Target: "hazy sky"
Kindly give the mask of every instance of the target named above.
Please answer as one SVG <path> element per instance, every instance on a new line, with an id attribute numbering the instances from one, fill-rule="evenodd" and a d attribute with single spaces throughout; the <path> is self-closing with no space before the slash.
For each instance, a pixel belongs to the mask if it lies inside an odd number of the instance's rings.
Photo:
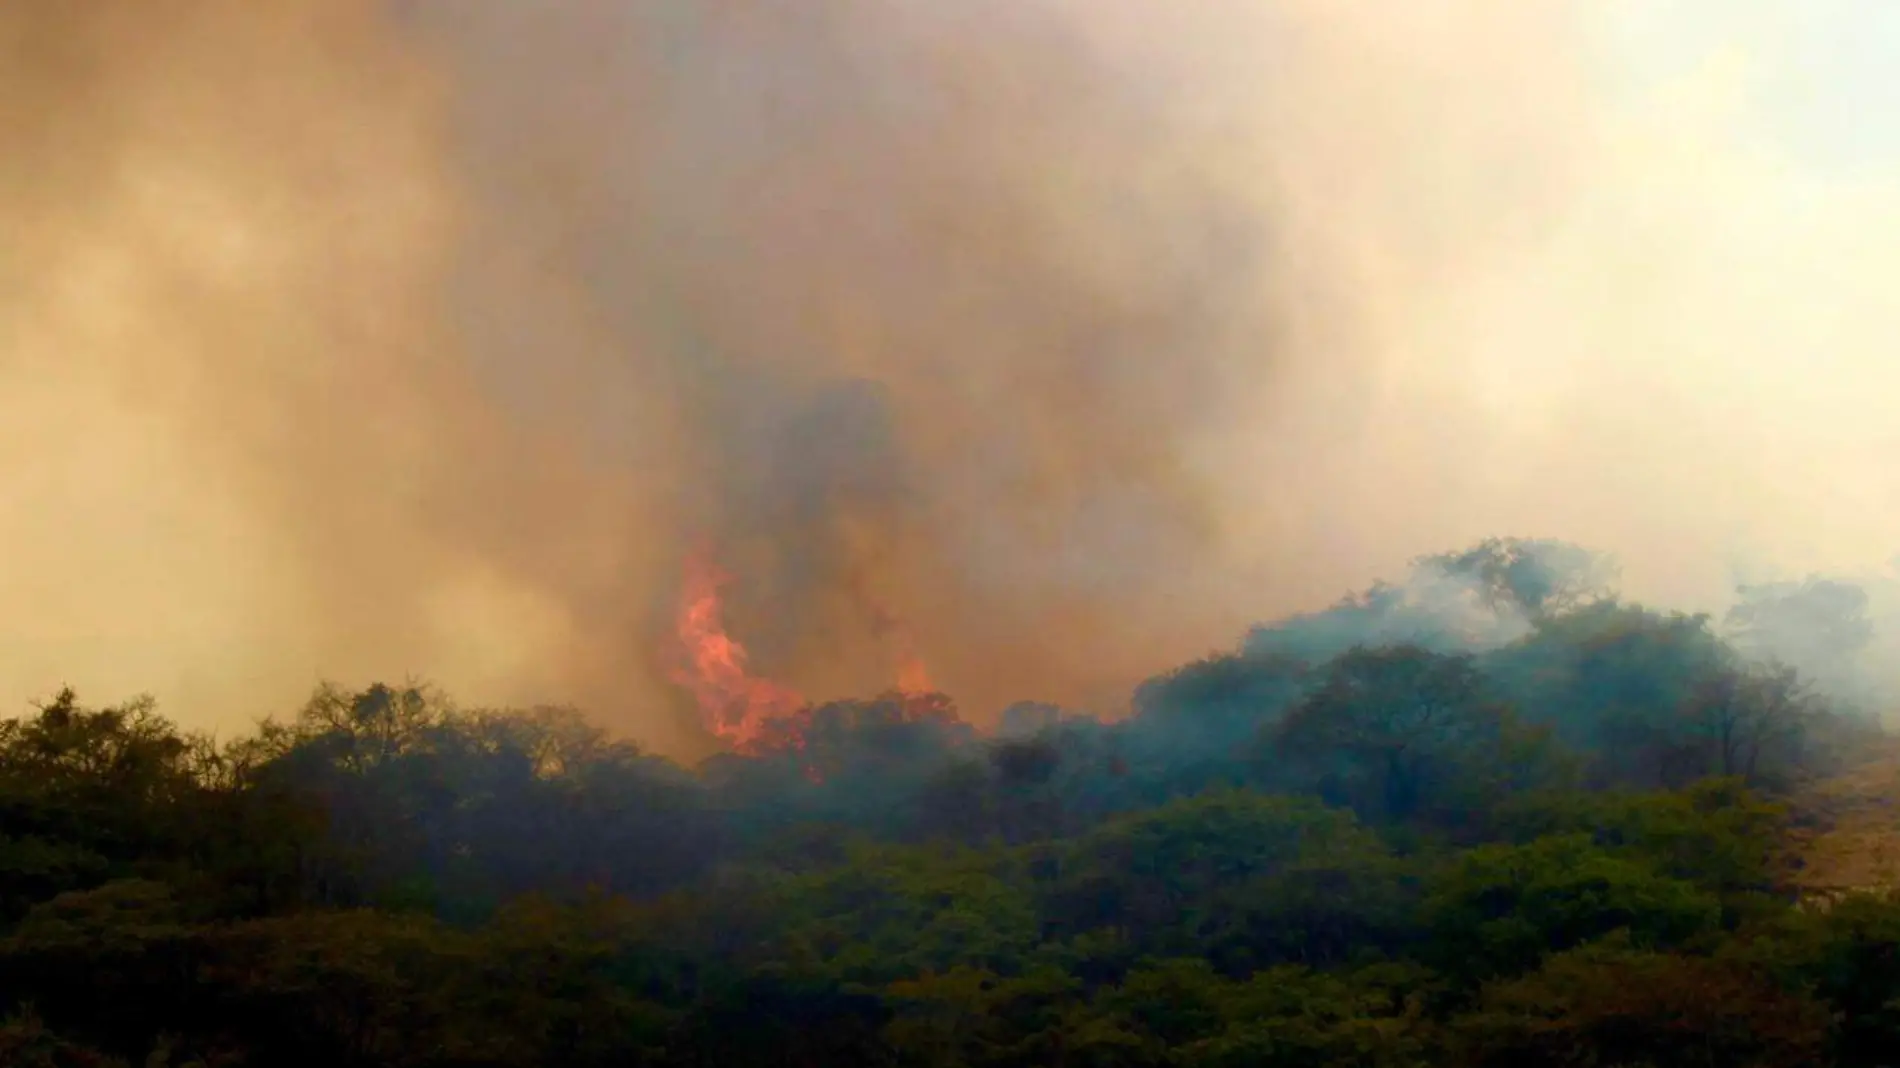
<path id="1" fill-rule="evenodd" d="M 739 577 L 735 620 L 766 661 L 818 696 L 879 686 L 889 655 L 870 620 L 888 610 L 911 620 L 930 668 L 980 720 L 1014 697 L 1110 704 L 1142 675 L 1234 640 L 1251 620 L 1318 605 L 1428 553 L 1499 533 L 1562 537 L 1616 554 L 1636 597 L 1719 609 L 1734 577 L 1881 567 L 1899 551 L 1900 6 L 1883 0 L 968 0 L 964 3 L 408 0 L 399 26 L 376 0 L 155 4 L 0 6 L 0 710 L 70 682 L 101 701 L 147 690 L 188 723 L 229 726 L 294 705 L 314 682 L 428 675 L 472 701 L 574 700 L 665 748 L 690 747 L 690 716 L 657 667 L 682 554 L 712 539 Z"/>
<path id="2" fill-rule="evenodd" d="M 1697 65 L 1712 61 L 1743 64 L 1749 84 L 1737 101 L 1738 118 L 1745 130 L 1787 155 L 1792 165 L 1832 173 L 1894 165 L 1900 156 L 1900 7 L 1875 0 L 1661 0 L 1650 3 L 1623 1 L 1604 5 L 1616 27 L 1606 63 L 1608 78 L 1643 83 L 1691 74 Z"/>
<path id="3" fill-rule="evenodd" d="M 1613 121 L 1607 146 L 1624 164 L 1597 172 L 1553 242 L 1505 284 L 1529 290 L 1515 306 L 1541 330 L 1583 311 L 1573 364 L 1560 343 L 1502 364 L 1521 402 L 1524 371 L 1541 371 L 1589 390 L 1619 380 L 1642 391 L 1600 408 L 1593 417 L 1614 421 L 1617 404 L 1651 408 L 1656 416 L 1711 423 L 1706 445 L 1763 492 L 1754 520 L 1735 516 L 1729 538 L 1738 567 L 1840 566 L 1862 553 L 1871 567 L 1888 558 L 1898 483 L 1888 459 L 1900 441 L 1889 413 L 1900 373 L 1892 348 L 1894 244 L 1900 225 L 1900 8 L 1873 0 L 1677 2 L 1603 4 L 1610 27 L 1596 65 Z M 1803 518 L 1783 525 L 1769 518 L 1778 507 Z M 1722 486 L 1710 484 L 1708 506 L 1721 508 Z M 1596 291 L 1602 302 L 1579 300 L 1578 289 Z M 1563 308 L 1528 310 L 1555 296 Z M 1622 320 L 1626 345 L 1611 342 Z"/>

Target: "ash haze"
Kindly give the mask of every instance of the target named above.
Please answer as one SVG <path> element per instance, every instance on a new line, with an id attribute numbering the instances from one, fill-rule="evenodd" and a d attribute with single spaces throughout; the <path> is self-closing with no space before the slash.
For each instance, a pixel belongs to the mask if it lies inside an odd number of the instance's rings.
<path id="1" fill-rule="evenodd" d="M 1630 595 L 1719 611 L 1736 575 L 1876 568 L 1900 547 L 1895 468 L 1900 179 L 1899 63 L 1816 59 L 1899 36 L 1888 3 L 1205 0 L 503 2 L 499 0 L 26 3 L 0 11 L 0 701 L 22 704 L 68 681 L 99 700 L 148 690 L 187 724 L 232 726 L 295 703 L 315 680 L 427 675 L 469 702 L 574 701 L 670 753 L 702 746 L 661 654 L 683 557 L 708 546 L 737 577 L 731 621 L 761 667 L 820 698 L 889 684 L 892 617 L 906 620 L 935 680 L 979 723 L 1016 698 L 1115 706 L 1139 677 L 1237 638 L 1251 621 L 1321 604 L 1419 555 L 1502 533 L 1562 537 L 1617 556 Z"/>

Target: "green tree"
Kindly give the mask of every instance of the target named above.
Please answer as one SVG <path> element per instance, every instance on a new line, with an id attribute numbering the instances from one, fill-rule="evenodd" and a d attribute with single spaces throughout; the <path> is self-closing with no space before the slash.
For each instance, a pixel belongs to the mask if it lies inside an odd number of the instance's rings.
<path id="1" fill-rule="evenodd" d="M 1416 563 L 1474 584 L 1488 604 L 1497 609 L 1516 612 L 1533 619 L 1557 615 L 1609 599 L 1617 569 L 1610 559 L 1570 543 L 1549 539 L 1489 538 L 1467 549 L 1420 558 Z"/>
<path id="2" fill-rule="evenodd" d="M 1821 701 L 1792 667 L 1771 664 L 1746 666 L 1720 671 L 1701 681 L 1684 709 L 1689 733 L 1707 749 L 1703 762 L 1707 775 L 1739 778 L 1751 784 L 1767 782 L 1788 786 L 1802 771 L 1809 731 L 1822 714 Z"/>
<path id="3" fill-rule="evenodd" d="M 1490 845 L 1461 854 L 1431 883 L 1423 911 L 1433 937 L 1432 955 L 1446 971 L 1473 980 L 1516 974 L 1534 967 L 1547 956 L 1621 931 L 1643 948 L 1678 946 L 1720 929 L 1720 899 L 1686 881 L 1666 876 L 1636 861 L 1610 854 L 1581 834 L 1540 838 L 1525 845 Z"/>
<path id="4" fill-rule="evenodd" d="M 1836 1062 L 1844 1068 L 1872 1068 L 1892 1062 L 1893 1051 L 1900 1048 L 1900 897 L 1888 891 L 1851 894 L 1825 906 L 1788 911 L 1757 937 L 1734 948 L 1730 959 L 1745 967 L 1762 969 L 1778 978 L 1784 988 L 1807 991 L 1838 1013 Z"/>
<path id="5" fill-rule="evenodd" d="M 1805 580 L 1741 586 L 1737 591 L 1738 601 L 1726 614 L 1725 625 L 1744 649 L 1761 658 L 1788 661 L 1827 675 L 1841 675 L 1872 640 L 1876 629 L 1869 615 L 1869 598 L 1865 589 L 1854 583 L 1812 576 Z"/>
<path id="6" fill-rule="evenodd" d="M 1208 953 L 1229 969 L 1245 969 L 1285 960 L 1335 961 L 1361 947 L 1384 947 L 1403 937 L 1410 904 L 1408 877 L 1375 834 L 1358 825 L 1350 814 L 1303 799 L 1272 797 L 1230 790 L 1171 803 L 1156 810 L 1111 820 L 1058 850 L 1055 875 L 1046 885 L 1043 908 L 1051 935 L 1111 931 L 1131 953 Z"/>
<path id="7" fill-rule="evenodd" d="M 1640 607 L 1604 600 L 1573 611 L 1539 619 L 1531 636 L 1484 656 L 1482 667 L 1503 695 L 1533 723 L 1550 724 L 1559 740 L 1589 756 L 1585 782 L 1594 787 L 1626 786 L 1648 788 L 1684 785 L 1706 771 L 1708 749 L 1687 712 L 1701 687 L 1728 667 L 1733 655 L 1710 630 L 1705 616 L 1656 613 Z"/>
<path id="8" fill-rule="evenodd" d="M 1302 1068 L 1309 1065 L 1339 1065 L 1354 1068 L 1419 1068 L 1444 1062 L 1440 1030 L 1423 1014 L 1422 1003 L 1388 980 L 1411 978 L 1389 970 L 1365 970 L 1351 974 L 1322 973 L 1289 967 L 1262 972 L 1243 982 L 1226 984 L 1212 992 L 1220 1026 L 1211 1033 L 1183 1043 L 1170 1060 L 1184 1068 Z"/>
<path id="9" fill-rule="evenodd" d="M 1347 802 L 1365 816 L 1401 821 L 1442 800 L 1481 759 L 1494 755 L 1510 721 L 1505 709 L 1487 697 L 1482 679 L 1470 657 L 1438 654 L 1413 645 L 1388 648 L 1356 648 L 1329 664 L 1317 688 L 1291 710 L 1272 736 L 1276 751 L 1319 774 L 1323 791 Z"/>
<path id="10" fill-rule="evenodd" d="M 1625 946 L 1601 945 L 1558 954 L 1536 973 L 1486 989 L 1481 1011 L 1460 1022 L 1467 1063 L 1482 1068 L 1537 1064 L 1571 1068 L 1617 1065 L 1633 1068 L 1675 1068 L 1682 1065 L 1733 1066 L 1737 1068 L 1797 1068 L 1826 1063 L 1830 1021 L 1827 1007 L 1811 998 L 1784 990 L 1753 971 L 1703 958 L 1641 951 Z"/>

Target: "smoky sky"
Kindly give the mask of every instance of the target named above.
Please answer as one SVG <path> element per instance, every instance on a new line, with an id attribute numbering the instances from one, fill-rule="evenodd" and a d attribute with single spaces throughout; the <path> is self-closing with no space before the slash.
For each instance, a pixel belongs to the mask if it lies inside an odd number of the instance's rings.
<path id="1" fill-rule="evenodd" d="M 879 618 L 893 612 L 910 623 L 935 671 L 980 706 L 1053 684 L 1069 699 L 1102 671 L 1099 656 L 1146 626 L 1116 617 L 1177 594 L 1197 558 L 1217 553 L 1211 499 L 1187 452 L 1240 416 L 1232 385 L 1268 381 L 1280 346 L 1272 311 L 1256 298 L 1271 284 L 1271 227 L 1194 166 L 1190 132 L 1092 53 L 1071 20 L 1050 9 L 835 3 L 816 5 L 555 5 L 527 21 L 498 6 L 418 5 L 414 30 L 463 87 L 451 120 L 480 225 L 453 280 L 455 317 L 495 383 L 531 375 L 551 331 L 582 328 L 596 352 L 575 373 L 597 385 L 587 418 L 602 456 L 664 470 L 641 505 L 666 541 L 709 541 L 737 575 L 733 620 L 762 667 L 834 693 L 890 681 Z M 563 388 L 540 409 L 555 421 L 575 419 L 574 395 Z M 559 303 L 523 297 L 525 284 L 557 289 Z"/>
<path id="2" fill-rule="evenodd" d="M 186 722 L 229 725 L 288 705 L 315 680 L 427 675 L 470 701 L 572 700 L 665 750 L 700 744 L 661 666 L 682 560 L 707 547 L 734 576 L 730 620 L 760 667 L 821 698 L 888 686 L 902 618 L 936 679 L 980 722 L 1016 699 L 1114 706 L 1143 675 L 1237 639 L 1251 621 L 1324 602 L 1415 556 L 1498 533 L 1566 537 L 1616 554 L 1639 595 L 1717 597 L 1737 563 L 1878 560 L 1892 504 L 1878 456 L 1879 235 L 1897 213 L 1863 174 L 1839 190 L 1740 148 L 1716 70 L 1626 101 L 1591 4 L 1441 0 L 1403 9 L 1305 0 L 1026 2 L 439 0 L 147 4 L 12 4 L 0 18 L 0 363 L 7 626 L 0 695 L 21 701 L 67 680 L 112 695 L 151 689 Z"/>

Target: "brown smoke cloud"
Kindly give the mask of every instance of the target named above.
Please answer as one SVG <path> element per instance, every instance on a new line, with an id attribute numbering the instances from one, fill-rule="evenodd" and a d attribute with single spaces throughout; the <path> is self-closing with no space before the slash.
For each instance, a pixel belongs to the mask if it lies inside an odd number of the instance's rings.
<path id="1" fill-rule="evenodd" d="M 1 698 L 23 700 L 68 680 L 103 695 L 151 689 L 186 721 L 229 724 L 291 704 L 314 679 L 427 674 L 471 701 L 574 700 L 669 751 L 699 744 L 656 658 L 684 553 L 709 541 L 740 580 L 732 623 L 765 666 L 821 697 L 889 682 L 889 612 L 907 618 L 935 676 L 979 719 L 1018 697 L 1111 704 L 1141 675 L 1234 638 L 1248 621 L 1327 598 L 1417 554 L 1496 532 L 1550 533 L 1616 552 L 1638 594 L 1716 597 L 1737 557 L 1808 564 L 1885 558 L 1894 500 L 1880 451 L 1877 275 L 1896 203 L 1869 180 L 1790 220 L 1791 179 L 1724 126 L 1718 71 L 1624 101 L 1606 86 L 1595 6 L 1551 0 L 1347 5 L 1305 0 L 600 3 L 319 0 L 153 4 L 9 5 L 0 19 L 0 427 Z M 1821 383 L 1789 361 L 1794 349 L 1833 363 Z"/>

